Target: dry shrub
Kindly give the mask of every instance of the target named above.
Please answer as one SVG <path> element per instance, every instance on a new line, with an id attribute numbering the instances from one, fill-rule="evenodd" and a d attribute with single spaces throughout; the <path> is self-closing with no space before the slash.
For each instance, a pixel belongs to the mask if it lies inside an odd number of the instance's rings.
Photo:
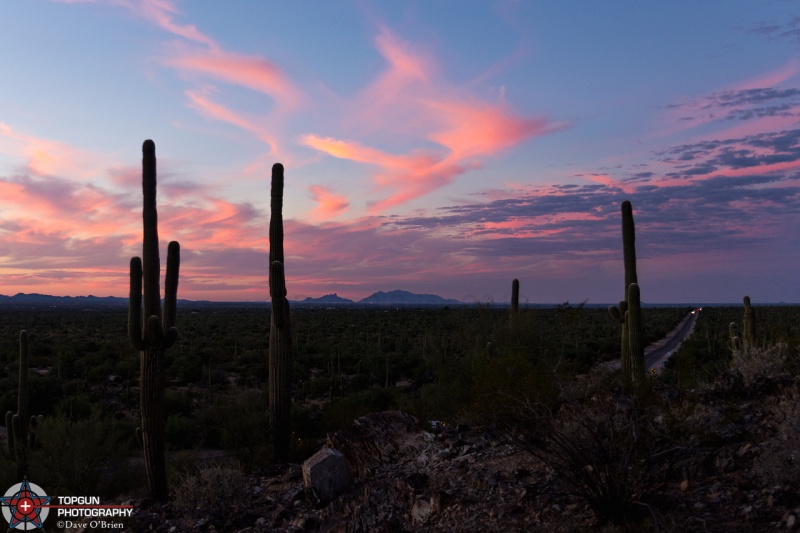
<path id="1" fill-rule="evenodd" d="M 771 483 L 794 489 L 800 488 L 800 387 L 796 386 L 783 392 L 778 403 L 772 408 L 771 413 L 776 431 L 774 437 L 763 444 L 761 454 L 754 462 L 754 470 L 767 481 Z"/>
<path id="2" fill-rule="evenodd" d="M 584 499 L 602 522 L 620 525 L 630 525 L 641 520 L 647 509 L 642 500 L 653 466 L 652 457 L 658 454 L 658 431 L 654 424 L 655 417 L 651 409 L 644 408 L 637 400 L 623 396 L 615 397 L 608 393 L 599 393 L 581 403 L 564 405 L 556 415 L 531 409 L 524 428 L 520 428 L 517 433 L 522 445 L 556 472 L 566 492 Z"/>
<path id="3" fill-rule="evenodd" d="M 231 466 L 213 465 L 181 476 L 173 490 L 174 498 L 173 505 L 182 515 L 190 518 L 198 514 L 204 516 L 209 515 L 219 520 L 226 521 L 241 511 L 236 504 L 242 500 L 242 491 L 247 490 L 246 479 L 239 466 Z"/>
<path id="4" fill-rule="evenodd" d="M 745 386 L 751 387 L 761 380 L 775 376 L 783 372 L 788 354 L 788 346 L 784 343 L 777 343 L 771 346 L 759 348 L 755 347 L 734 350 L 730 366 L 731 371 L 742 376 Z"/>

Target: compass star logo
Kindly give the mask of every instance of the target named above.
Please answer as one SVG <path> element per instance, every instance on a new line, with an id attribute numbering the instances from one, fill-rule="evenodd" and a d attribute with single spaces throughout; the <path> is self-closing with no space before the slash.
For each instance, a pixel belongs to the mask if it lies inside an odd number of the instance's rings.
<path id="1" fill-rule="evenodd" d="M 25 531 L 43 528 L 43 524 L 49 512 L 49 503 L 51 499 L 41 487 L 28 481 L 26 476 L 23 482 L 13 486 L 7 490 L 4 496 L 0 498 L 3 516 L 8 523 L 10 528 Z"/>

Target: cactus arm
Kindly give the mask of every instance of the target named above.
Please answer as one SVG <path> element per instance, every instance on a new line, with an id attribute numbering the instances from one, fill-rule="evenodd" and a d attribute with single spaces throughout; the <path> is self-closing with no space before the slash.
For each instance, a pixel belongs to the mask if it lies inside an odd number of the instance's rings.
<path id="1" fill-rule="evenodd" d="M 128 327 L 128 333 L 130 341 L 135 349 L 141 351 L 144 347 L 142 335 L 143 331 L 142 326 L 142 263 L 140 257 L 133 257 L 130 263 L 130 285 L 129 304 Z"/>
<path id="2" fill-rule="evenodd" d="M 171 241 L 168 247 L 167 266 L 166 270 L 163 321 L 165 331 L 175 326 L 176 318 L 176 313 L 177 293 L 180 262 L 180 244 L 176 241 Z"/>
<path id="3" fill-rule="evenodd" d="M 180 244 L 176 241 L 171 241 L 168 247 L 167 263 L 165 283 L 164 308 L 163 312 L 164 348 L 168 348 L 172 346 L 177 338 L 178 331 L 175 325 L 176 319 L 177 293 L 180 262 Z"/>
<path id="4" fill-rule="evenodd" d="M 617 322 L 619 324 L 622 320 L 621 314 L 619 309 L 617 306 L 611 305 L 608 309 L 609 314 L 613 320 Z"/>

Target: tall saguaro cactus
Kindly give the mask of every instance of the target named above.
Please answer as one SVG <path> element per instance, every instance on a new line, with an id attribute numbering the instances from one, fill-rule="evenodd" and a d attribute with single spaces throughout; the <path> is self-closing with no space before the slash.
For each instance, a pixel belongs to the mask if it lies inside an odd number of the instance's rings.
<path id="1" fill-rule="evenodd" d="M 291 380 L 292 356 L 290 310 L 286 290 L 284 264 L 282 207 L 283 201 L 284 168 L 277 162 L 272 168 L 271 189 L 271 212 L 269 232 L 270 244 L 270 253 L 269 284 L 271 300 L 271 310 L 269 352 L 269 394 L 270 438 L 273 461 L 287 461 L 289 456 L 291 427 Z"/>
<path id="2" fill-rule="evenodd" d="M 161 306 L 160 283 L 160 265 L 157 222 L 156 195 L 156 169 L 155 146 L 152 140 L 146 140 L 143 145 L 143 258 L 135 257 L 130 261 L 129 337 L 132 344 L 140 353 L 140 403 L 142 436 L 149 489 L 152 497 L 158 501 L 166 501 L 168 495 L 164 452 L 165 448 L 164 441 L 164 353 L 177 339 L 177 330 L 175 326 L 177 291 L 180 261 L 180 247 L 178 241 L 169 242 L 168 251 L 163 312 Z M 144 305 L 142 309 L 142 294 L 144 298 Z"/>
<path id="3" fill-rule="evenodd" d="M 519 314 L 519 294 L 520 284 L 518 279 L 514 279 L 512 282 L 511 308 L 512 318 Z"/>
<path id="4" fill-rule="evenodd" d="M 754 311 L 751 306 L 750 297 L 748 296 L 744 296 L 743 301 L 744 310 L 742 334 L 742 348 L 745 352 L 754 346 L 754 333 L 755 323 Z"/>
<path id="5" fill-rule="evenodd" d="M 21 330 L 19 337 L 19 349 L 20 347 L 19 362 L 18 395 L 18 404 L 17 413 L 21 419 L 21 427 L 22 433 L 20 435 L 24 442 L 27 442 L 28 421 L 29 417 L 28 412 L 29 401 L 28 388 L 28 361 L 29 349 L 28 344 L 29 336 L 27 330 Z"/>
<path id="6" fill-rule="evenodd" d="M 22 479 L 28 472 L 27 454 L 28 450 L 28 407 L 29 403 L 28 388 L 28 359 L 29 351 L 28 344 L 29 336 L 26 330 L 21 330 L 19 337 L 19 365 L 18 388 L 18 405 L 16 414 L 6 412 L 6 425 L 8 445 L 11 456 L 15 458 L 16 464 L 16 471 L 18 479 Z"/>
<path id="7" fill-rule="evenodd" d="M 624 281 L 625 285 L 624 298 L 620 303 L 618 308 L 612 305 L 609 310 L 612 317 L 621 324 L 621 361 L 623 380 L 629 384 L 638 382 L 638 366 L 644 366 L 644 361 L 632 361 L 631 345 L 643 343 L 641 338 L 631 340 L 631 334 L 642 335 L 642 331 L 632 332 L 628 319 L 630 310 L 629 289 L 632 284 L 637 284 L 637 294 L 639 293 L 636 266 L 635 241 L 635 230 L 631 202 L 626 200 L 621 203 L 624 271 Z M 643 347 L 641 356 L 643 360 Z"/>

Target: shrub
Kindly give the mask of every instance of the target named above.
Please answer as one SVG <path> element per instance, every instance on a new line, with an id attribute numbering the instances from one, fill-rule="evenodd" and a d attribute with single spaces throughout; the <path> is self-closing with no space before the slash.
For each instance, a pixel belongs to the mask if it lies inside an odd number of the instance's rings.
<path id="1" fill-rule="evenodd" d="M 751 387 L 759 381 L 777 375 L 783 371 L 788 354 L 788 346 L 784 343 L 778 343 L 771 346 L 762 348 L 754 347 L 742 350 L 738 349 L 733 352 L 730 367 L 731 371 L 741 375 L 746 386 Z"/>
<path id="2" fill-rule="evenodd" d="M 796 385 L 791 389 L 787 390 L 781 395 L 779 403 L 773 407 L 772 412 L 773 423 L 776 429 L 775 437 L 763 445 L 763 450 L 761 454 L 754 462 L 754 469 L 756 473 L 773 485 L 781 485 L 787 488 L 795 490 L 800 489 L 800 388 Z"/>
<path id="3" fill-rule="evenodd" d="M 554 471 L 568 493 L 584 499 L 602 522 L 622 525 L 640 521 L 646 508 L 642 501 L 653 466 L 651 458 L 657 450 L 659 432 L 654 425 L 655 416 L 635 400 L 623 397 L 616 399 L 610 394 L 601 392 L 579 403 L 564 405 L 556 415 L 531 403 L 521 418 L 516 433 L 522 445 Z"/>
<path id="4" fill-rule="evenodd" d="M 200 415 L 202 426 L 206 429 L 205 446 L 220 448 L 234 451 L 237 458 L 245 467 L 249 467 L 263 459 L 267 440 L 268 422 L 267 403 L 261 392 L 256 389 L 242 389 L 238 388 L 224 394 L 219 394 L 214 397 L 214 404 L 207 406 Z"/>
<path id="5" fill-rule="evenodd" d="M 102 415 L 95 410 L 89 417 L 74 422 L 63 416 L 43 418 L 36 431 L 38 447 L 32 454 L 32 477 L 58 494 L 96 494 L 109 495 L 124 491 L 140 484 L 141 480 L 134 480 L 127 467 L 127 456 L 133 445 L 134 429 L 128 424 Z"/>
<path id="6" fill-rule="evenodd" d="M 200 446 L 201 442 L 201 429 L 199 425 L 195 420 L 182 415 L 174 415 L 166 418 L 164 431 L 167 448 L 171 450 L 181 450 L 194 448 Z"/>
<path id="7" fill-rule="evenodd" d="M 218 465 L 213 465 L 191 473 L 186 473 L 180 476 L 172 492 L 174 496 L 173 504 L 176 510 L 185 516 L 196 516 L 197 512 L 207 513 L 215 519 L 221 521 L 228 521 L 242 512 L 242 492 L 247 490 L 246 481 L 240 467 L 229 467 Z"/>

